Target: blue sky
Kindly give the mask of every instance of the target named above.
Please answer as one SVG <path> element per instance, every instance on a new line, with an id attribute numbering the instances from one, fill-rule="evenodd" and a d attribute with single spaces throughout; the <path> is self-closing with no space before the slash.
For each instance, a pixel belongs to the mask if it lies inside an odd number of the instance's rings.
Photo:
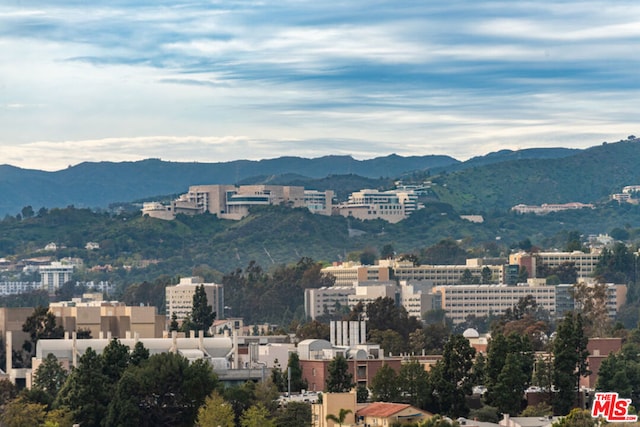
<path id="1" fill-rule="evenodd" d="M 289 156 L 316 157 L 329 154 L 349 154 L 360 160 L 395 153 L 402 155 L 446 154 L 462 160 L 505 148 L 558 147 L 584 148 L 640 133 L 640 3 L 633 1 L 351 1 L 347 2 L 290 0 L 238 1 L 79 1 L 4 0 L 0 6 L 0 164 L 55 171 L 84 161 L 129 161 L 153 157 L 165 160 L 210 162 Z"/>

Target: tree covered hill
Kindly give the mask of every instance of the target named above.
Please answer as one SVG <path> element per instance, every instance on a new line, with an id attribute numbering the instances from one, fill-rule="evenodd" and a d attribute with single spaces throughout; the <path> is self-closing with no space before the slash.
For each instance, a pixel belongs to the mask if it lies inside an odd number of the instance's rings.
<path id="1" fill-rule="evenodd" d="M 508 161 L 484 167 L 475 167 L 454 173 L 442 174 L 434 178 L 433 190 L 441 201 L 448 203 L 460 210 L 470 212 L 497 210 L 506 210 L 517 204 L 531 204 L 576 202 L 591 203 L 606 202 L 610 194 L 621 192 L 623 186 L 640 184 L 640 141 L 630 140 L 596 146 L 567 157 L 552 159 L 533 159 Z"/>
<path id="2" fill-rule="evenodd" d="M 460 162 L 448 156 L 427 156 L 405 157 L 391 155 L 384 157 L 360 161 L 348 156 L 329 156 L 313 159 L 286 157 L 256 161 L 241 160 L 217 163 L 192 163 L 169 162 L 153 159 L 134 162 L 87 162 L 58 171 L 50 172 L 22 169 L 6 165 L 0 166 L 0 215 L 15 215 L 25 206 L 53 208 L 71 205 L 92 208 L 106 208 L 109 204 L 147 198 L 161 194 L 177 194 L 186 192 L 189 186 L 204 184 L 233 184 L 255 176 L 269 176 L 287 174 L 296 174 L 310 178 L 323 178 L 330 175 L 353 174 L 369 178 L 394 177 L 415 170 L 426 170 L 455 164 Z"/>

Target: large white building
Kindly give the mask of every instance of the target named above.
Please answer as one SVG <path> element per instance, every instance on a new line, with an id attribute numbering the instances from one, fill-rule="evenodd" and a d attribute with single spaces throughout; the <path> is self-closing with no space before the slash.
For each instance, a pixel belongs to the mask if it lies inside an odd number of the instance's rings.
<path id="1" fill-rule="evenodd" d="M 42 289 L 47 290 L 51 294 L 52 294 L 65 283 L 71 280 L 74 269 L 74 264 L 67 264 L 60 262 L 53 262 L 48 265 L 42 265 L 38 267 L 41 278 L 41 285 Z"/>
<path id="2" fill-rule="evenodd" d="M 314 213 L 330 215 L 332 211 L 333 192 L 329 190 L 325 192 L 306 190 L 302 187 L 296 186 L 256 185 L 245 185 L 241 186 L 229 185 L 199 185 L 189 187 L 189 191 L 176 199 L 169 205 L 163 205 L 157 202 L 143 203 L 142 214 L 161 219 L 174 219 L 177 214 L 193 215 L 207 213 L 213 214 L 222 219 L 240 220 L 248 214 L 250 209 L 255 206 L 274 205 L 286 205 L 292 207 L 307 207 Z"/>
<path id="3" fill-rule="evenodd" d="M 196 290 L 199 286 L 203 285 L 207 298 L 208 303 L 216 313 L 218 318 L 224 318 L 224 292 L 223 285 L 212 283 L 204 283 L 202 279 L 198 277 L 191 277 L 187 278 L 181 278 L 180 283 L 174 286 L 168 286 L 165 288 L 166 298 L 166 313 L 168 321 L 175 312 L 178 322 L 183 322 L 192 311 L 193 307 L 193 296 Z"/>
<path id="4" fill-rule="evenodd" d="M 346 217 L 352 217 L 363 220 L 378 219 L 382 219 L 391 223 L 396 223 L 408 217 L 415 211 L 421 207 L 417 202 L 418 196 L 411 190 L 397 190 L 381 191 L 373 189 L 365 189 L 357 192 L 353 192 L 349 197 L 348 201 L 334 207 L 334 212 Z"/>
<path id="5" fill-rule="evenodd" d="M 532 294 L 538 305 L 548 311 L 551 315 L 555 317 L 556 303 L 556 287 L 543 285 L 525 285 L 511 286 L 503 285 L 450 285 L 434 287 L 433 292 L 440 293 L 442 308 L 446 312 L 446 316 L 452 320 L 455 325 L 464 322 L 469 315 L 474 315 L 478 317 L 503 314 L 506 310 L 514 307 L 520 299 Z"/>

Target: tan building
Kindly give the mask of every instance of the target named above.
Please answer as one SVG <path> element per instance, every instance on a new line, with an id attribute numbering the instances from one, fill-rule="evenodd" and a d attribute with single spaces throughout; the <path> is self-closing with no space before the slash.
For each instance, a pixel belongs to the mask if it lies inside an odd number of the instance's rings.
<path id="1" fill-rule="evenodd" d="M 350 426 L 355 424 L 355 416 L 357 408 L 357 398 L 355 389 L 347 393 L 324 393 L 322 396 L 322 403 L 311 404 L 312 412 L 312 427 L 337 427 L 338 424 L 325 418 L 330 414 L 338 417 L 341 409 L 352 411 L 347 414 L 342 426 Z"/>
<path id="2" fill-rule="evenodd" d="M 586 253 L 579 251 L 571 252 L 538 252 L 533 254 L 522 252 L 511 254 L 509 258 L 509 263 L 526 267 L 530 277 L 537 277 L 536 273 L 539 266 L 544 265 L 550 268 L 556 268 L 564 263 L 574 263 L 579 280 L 591 277 L 598 263 L 601 254 L 600 251 L 593 251 Z"/>
<path id="3" fill-rule="evenodd" d="M 25 341 L 30 339 L 29 334 L 22 332 L 22 325 L 25 323 L 26 319 L 34 313 L 34 308 L 8 308 L 4 307 L 0 309 L 0 338 L 2 341 L 2 345 L 7 345 L 7 332 L 11 332 L 12 349 L 20 349 Z"/>
<path id="4" fill-rule="evenodd" d="M 204 283 L 202 278 L 196 277 L 190 277 L 188 278 L 181 278 L 180 283 L 174 286 L 168 286 L 165 288 L 166 298 L 166 313 L 168 321 L 175 312 L 178 322 L 182 322 L 191 313 L 193 304 L 193 296 L 197 288 L 203 284 L 208 304 L 211 305 L 214 312 L 216 312 L 216 318 L 224 318 L 224 296 L 223 285 L 211 283 Z"/>
<path id="5" fill-rule="evenodd" d="M 553 318 L 556 308 L 556 286 L 520 285 L 516 286 L 500 285 L 447 285 L 433 288 L 433 292 L 441 294 L 442 309 L 446 311 L 446 316 L 452 320 L 455 325 L 464 322 L 467 316 L 472 315 L 479 316 L 498 315 L 503 314 L 506 310 L 514 307 L 520 299 L 532 294 L 538 305 L 548 311 Z"/>
<path id="6" fill-rule="evenodd" d="M 362 265 L 358 263 L 351 262 L 339 263 L 337 262 L 332 265 L 324 268 L 321 270 L 323 274 L 331 274 L 335 279 L 334 286 L 354 286 L 354 282 L 377 281 L 389 281 L 391 276 L 390 273 L 390 266 L 386 265 Z"/>
<path id="7" fill-rule="evenodd" d="M 487 264 L 481 259 L 477 258 L 471 259 L 467 259 L 465 265 L 421 265 L 415 266 L 411 261 L 388 260 L 381 260 L 380 265 L 392 267 L 395 277 L 400 280 L 415 281 L 426 281 L 434 285 L 448 285 L 459 284 L 467 269 L 474 277 L 481 278 L 484 269 L 488 268 L 491 273 L 491 283 L 504 283 L 504 264 L 497 265 Z"/>
<path id="8" fill-rule="evenodd" d="M 51 303 L 48 310 L 56 316 L 57 324 L 62 325 L 65 331 L 70 333 L 85 330 L 90 331 L 93 338 L 106 337 L 124 338 L 128 335 L 137 335 L 142 338 L 162 338 L 166 323 L 165 316 L 157 314 L 157 308 L 150 306 L 127 306 L 123 303 L 104 301 L 78 302 L 67 302 Z"/>

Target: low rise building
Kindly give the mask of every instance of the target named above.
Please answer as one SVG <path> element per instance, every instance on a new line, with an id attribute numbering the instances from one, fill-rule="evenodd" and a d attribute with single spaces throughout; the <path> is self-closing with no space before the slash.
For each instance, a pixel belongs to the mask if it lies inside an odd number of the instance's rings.
<path id="1" fill-rule="evenodd" d="M 347 202 L 334 206 L 334 213 L 347 217 L 353 217 L 361 220 L 382 219 L 391 223 L 396 223 L 408 217 L 414 212 L 422 207 L 417 201 L 418 195 L 412 190 L 397 190 L 381 191 L 373 189 L 364 189 L 351 194 Z"/>

